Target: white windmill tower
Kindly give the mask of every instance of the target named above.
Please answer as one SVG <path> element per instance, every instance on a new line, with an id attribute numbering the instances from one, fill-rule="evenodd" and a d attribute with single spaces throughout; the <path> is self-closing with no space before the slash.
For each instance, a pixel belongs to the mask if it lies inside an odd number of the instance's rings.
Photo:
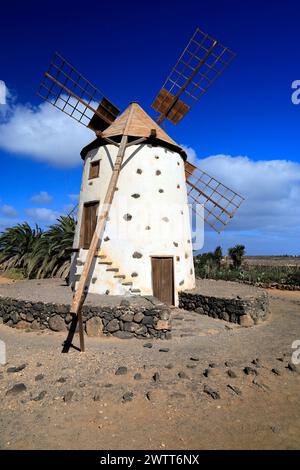
<path id="1" fill-rule="evenodd" d="M 214 230 L 221 231 L 241 204 L 242 197 L 187 161 L 185 151 L 159 126 L 165 118 L 177 125 L 234 57 L 231 51 L 206 34 L 197 29 L 151 106 L 160 114 L 155 122 L 135 101 L 117 118 L 120 111 L 64 59 L 56 53 L 38 91 L 40 96 L 78 121 L 96 132 L 96 139 L 82 150 L 81 155 L 84 161 L 84 166 L 70 280 L 76 288 L 71 311 L 78 314 L 81 336 L 81 350 L 84 346 L 81 313 L 81 308 L 87 292 L 112 295 L 155 295 L 166 303 L 176 305 L 179 291 L 194 287 L 194 274 L 191 229 L 187 202 L 194 203 L 193 209 L 197 211 L 197 204 L 204 205 L 204 219 Z"/>
<path id="2" fill-rule="evenodd" d="M 105 197 L 118 152 L 118 148 L 112 139 L 121 139 L 126 138 L 128 142 L 124 153 L 122 166 L 108 220 L 103 233 L 101 248 L 98 252 L 90 275 L 89 292 L 101 294 L 120 295 L 132 294 L 155 295 L 168 304 L 176 304 L 178 289 L 194 287 L 193 257 L 184 165 L 186 157 L 184 152 L 146 113 L 137 103 L 131 103 L 121 116 L 116 119 L 93 143 L 83 149 L 84 169 L 79 203 L 78 222 L 73 246 L 80 249 L 74 258 L 70 279 L 73 283 L 81 273 L 96 225 L 96 220 Z"/>

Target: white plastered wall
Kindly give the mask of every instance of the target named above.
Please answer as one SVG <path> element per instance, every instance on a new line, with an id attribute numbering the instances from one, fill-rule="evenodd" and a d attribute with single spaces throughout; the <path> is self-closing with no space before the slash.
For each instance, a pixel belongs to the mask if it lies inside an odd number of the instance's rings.
<path id="1" fill-rule="evenodd" d="M 111 265 L 99 264 L 104 258 L 96 258 L 89 285 L 89 292 L 102 294 L 119 295 L 131 294 L 152 295 L 152 279 L 151 256 L 164 256 L 173 258 L 174 270 L 175 305 L 178 301 L 178 291 L 192 288 L 195 283 L 189 214 L 184 169 L 184 162 L 179 154 L 165 148 L 143 144 L 129 147 L 126 151 L 113 202 L 101 245 L 101 253 Z M 105 197 L 118 149 L 112 145 L 105 145 L 88 153 L 85 162 L 79 204 L 78 219 L 73 248 L 79 248 L 81 222 L 84 202 L 99 201 L 99 211 Z M 70 280 L 73 284 L 81 273 L 87 250 L 80 249 L 73 257 Z M 100 168 L 99 177 L 89 180 L 90 162 L 100 160 Z M 125 276 L 125 278 L 113 277 L 117 275 Z M 119 271 L 106 271 L 113 268 Z"/>

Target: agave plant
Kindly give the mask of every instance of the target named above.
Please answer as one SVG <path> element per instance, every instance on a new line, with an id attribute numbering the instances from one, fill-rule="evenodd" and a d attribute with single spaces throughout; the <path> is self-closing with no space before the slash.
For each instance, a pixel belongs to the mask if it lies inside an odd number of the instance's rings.
<path id="1" fill-rule="evenodd" d="M 30 258 L 27 269 L 28 277 L 32 278 L 61 277 L 67 277 L 70 269 L 70 252 L 72 247 L 75 229 L 75 219 L 70 216 L 62 216 L 58 218 L 58 223 L 51 225 L 48 230 L 44 232 L 35 245 Z"/>
<path id="2" fill-rule="evenodd" d="M 6 270 L 12 268 L 22 268 L 26 271 L 29 262 L 36 243 L 42 237 L 42 230 L 36 224 L 35 228 L 31 228 L 27 222 L 5 229 L 0 235 L 0 265 L 1 269 Z"/>

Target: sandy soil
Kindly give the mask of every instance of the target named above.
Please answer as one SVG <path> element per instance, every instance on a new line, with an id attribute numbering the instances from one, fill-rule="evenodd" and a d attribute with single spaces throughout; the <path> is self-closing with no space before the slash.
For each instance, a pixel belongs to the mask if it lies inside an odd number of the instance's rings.
<path id="1" fill-rule="evenodd" d="M 0 287 L 0 296 L 36 302 L 66 304 L 71 304 L 73 296 L 73 292 L 63 279 L 52 278 L 52 279 L 25 280 L 12 283 L 3 283 Z M 88 294 L 85 300 L 85 305 L 117 306 L 124 298 L 124 296 L 115 296 L 92 294 Z M 136 296 L 130 296 L 130 302 L 132 306 L 143 306 L 145 307 L 161 303 L 159 300 L 151 296 L 146 297 Z"/>
<path id="2" fill-rule="evenodd" d="M 8 284 L 12 284 L 16 281 L 13 280 L 0 275 L 0 285 Z"/>
<path id="3" fill-rule="evenodd" d="M 249 297 L 257 296 L 261 291 L 262 289 L 251 285 L 235 282 L 221 280 L 205 279 L 201 279 L 197 278 L 195 288 L 186 291 L 186 292 L 197 293 L 201 293 L 202 295 L 222 297 L 223 298 L 235 298 L 237 297 L 245 299 Z"/>
<path id="4" fill-rule="evenodd" d="M 49 303 L 53 302 L 65 304 L 70 304 L 73 296 L 71 288 L 61 279 L 41 279 L 39 280 L 28 280 L 12 283 L 3 283 L 0 287 L 0 296 L 6 296 L 29 301 Z M 250 285 L 240 283 L 221 280 L 205 279 L 196 279 L 196 284 L 195 288 L 186 292 L 200 293 L 204 295 L 228 298 L 245 298 L 255 296 L 261 292 L 260 288 Z M 122 296 L 109 296 L 105 295 L 89 294 L 85 301 L 86 304 L 117 305 L 125 298 Z M 158 300 L 151 296 L 146 297 L 136 296 L 130 296 L 130 304 L 138 306 L 143 306 L 147 307 L 148 303 L 158 302 Z"/>
<path id="5" fill-rule="evenodd" d="M 288 291 L 277 289 L 266 289 L 267 292 L 274 297 L 289 300 L 299 302 L 300 305 L 300 291 Z"/>
<path id="6" fill-rule="evenodd" d="M 172 314 L 174 327 L 173 338 L 168 341 L 119 340 L 114 338 L 86 338 L 87 352 L 82 354 L 72 349 L 68 355 L 60 353 L 64 337 L 61 333 L 21 331 L 0 325 L 0 338 L 5 341 L 7 348 L 7 364 L 0 367 L 0 447 L 4 449 L 190 449 L 300 449 L 300 373 L 287 368 L 292 355 L 291 343 L 300 337 L 300 308 L 297 299 L 286 297 L 280 298 L 272 292 L 270 301 L 272 314 L 268 321 L 258 326 L 248 329 L 193 313 L 175 309 Z M 27 388 L 17 394 L 9 392 L 16 383 L 23 383 Z M 117 369 L 122 366 L 127 368 L 125 375 L 115 375 Z M 24 364 L 24 369 L 10 373 L 9 368 Z M 251 367 L 251 375 L 244 372 L 244 367 Z M 132 400 L 126 401 L 126 394 L 132 392 Z M 152 348 L 144 347 L 146 343 L 152 343 Z M 221 398 L 212 398 L 216 391 Z"/>

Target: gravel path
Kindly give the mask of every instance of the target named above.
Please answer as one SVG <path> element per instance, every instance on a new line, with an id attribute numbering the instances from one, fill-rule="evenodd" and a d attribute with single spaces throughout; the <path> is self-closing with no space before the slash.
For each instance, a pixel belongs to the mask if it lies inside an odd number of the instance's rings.
<path id="1" fill-rule="evenodd" d="M 0 284 L 0 296 L 6 296 L 24 300 L 48 303 L 59 303 L 70 304 L 73 294 L 71 288 L 67 286 L 64 280 L 60 279 L 43 279 L 39 280 L 28 280 L 20 281 L 8 284 Z M 200 293 L 204 295 L 228 298 L 237 298 L 235 297 L 245 298 L 257 295 L 262 290 L 253 286 L 235 282 L 207 279 L 197 279 L 195 288 L 186 292 Z M 111 306 L 118 305 L 124 296 L 112 296 L 89 294 L 86 300 L 87 304 Z M 137 305 L 147 305 L 147 299 L 139 296 L 130 296 L 130 300 Z M 150 302 L 154 301 L 153 297 L 149 296 Z"/>
<path id="2" fill-rule="evenodd" d="M 70 287 L 61 279 L 42 279 L 38 280 L 26 280 L 8 284 L 0 284 L 0 296 L 5 297 L 10 297 L 16 299 L 36 302 L 66 304 L 71 304 L 73 293 Z M 109 296 L 105 295 L 89 294 L 85 300 L 85 304 L 97 306 L 97 305 L 106 306 L 118 306 L 125 296 Z M 130 296 L 130 301 L 133 306 L 144 306 L 146 307 L 158 301 L 152 297 Z"/>
<path id="3" fill-rule="evenodd" d="M 249 297 L 257 296 L 262 290 L 254 286 L 235 282 L 219 280 L 207 279 L 196 279 L 196 284 L 195 288 L 187 291 L 193 293 L 197 293 L 208 296 L 215 296 L 225 298 L 236 298 L 237 296 L 242 299 Z"/>
<path id="4" fill-rule="evenodd" d="M 65 448 L 122 449 L 139 448 L 150 449 L 233 448 L 237 449 L 268 448 L 288 449 L 300 448 L 300 370 L 291 371 L 288 365 L 291 360 L 292 342 L 300 337 L 300 307 L 297 299 L 280 298 L 270 293 L 271 316 L 266 323 L 248 329 L 193 313 L 175 309 L 172 313 L 174 329 L 172 340 L 119 340 L 115 338 L 86 338 L 86 353 L 81 354 L 72 349 L 67 355 L 60 353 L 64 335 L 45 330 L 38 332 L 25 332 L 0 325 L 0 338 L 6 342 L 8 363 L 0 368 L 0 448 L 17 449 Z"/>

